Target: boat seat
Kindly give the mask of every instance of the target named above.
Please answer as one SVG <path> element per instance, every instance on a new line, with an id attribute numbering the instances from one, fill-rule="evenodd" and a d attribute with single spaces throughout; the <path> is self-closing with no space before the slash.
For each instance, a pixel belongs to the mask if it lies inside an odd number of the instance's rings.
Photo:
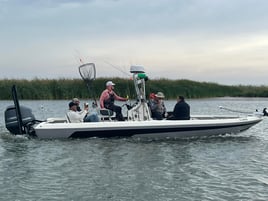
<path id="1" fill-rule="evenodd" d="M 47 118 L 46 122 L 47 121 L 49 123 L 65 123 L 69 120 L 68 119 L 64 118 Z"/>
<path id="2" fill-rule="evenodd" d="M 65 118 L 67 123 L 71 123 L 68 113 L 68 111 L 65 115 Z"/>
<path id="3" fill-rule="evenodd" d="M 112 121 L 112 117 L 114 113 L 112 110 L 107 109 L 103 108 L 104 109 L 100 109 L 99 112 L 101 120 L 103 121 L 108 118 L 109 121 Z"/>

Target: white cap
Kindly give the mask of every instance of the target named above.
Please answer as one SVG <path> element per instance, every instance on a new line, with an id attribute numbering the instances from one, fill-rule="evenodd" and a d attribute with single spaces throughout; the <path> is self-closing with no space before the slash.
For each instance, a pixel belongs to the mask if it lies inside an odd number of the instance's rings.
<path id="1" fill-rule="evenodd" d="M 106 84 L 106 86 L 114 86 L 115 84 L 111 81 L 107 81 Z"/>
<path id="2" fill-rule="evenodd" d="M 72 101 L 75 102 L 80 102 L 78 98 L 73 98 Z"/>

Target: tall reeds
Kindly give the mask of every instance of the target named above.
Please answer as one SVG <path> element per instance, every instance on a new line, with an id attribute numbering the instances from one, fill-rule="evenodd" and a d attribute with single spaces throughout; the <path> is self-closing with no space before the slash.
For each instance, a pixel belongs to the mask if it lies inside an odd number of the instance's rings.
<path id="1" fill-rule="evenodd" d="M 11 88 L 14 83 L 17 87 L 20 99 L 27 99 L 40 100 L 45 99 L 49 100 L 56 99 L 69 99 L 76 97 L 87 99 L 92 98 L 96 98 L 98 99 L 101 93 L 105 88 L 106 81 L 111 80 L 116 83 L 115 90 L 119 95 L 124 97 L 128 96 L 133 99 L 136 99 L 134 88 L 133 81 L 121 78 L 98 78 L 92 83 L 89 91 L 85 82 L 80 79 L 66 79 L 62 78 L 60 79 L 42 79 L 24 80 L 6 79 L 0 80 L 0 100 L 7 100 L 11 99 Z M 268 86 L 246 86 L 240 85 L 234 86 L 220 85 L 216 83 L 200 82 L 185 80 L 156 79 L 158 80 L 149 80 L 146 84 L 146 90 L 147 94 L 152 92 L 156 93 L 160 91 L 164 93 L 167 99 L 175 99 L 177 96 L 182 95 L 188 98 L 196 98 L 219 97 L 229 96 L 236 97 L 268 97 Z"/>

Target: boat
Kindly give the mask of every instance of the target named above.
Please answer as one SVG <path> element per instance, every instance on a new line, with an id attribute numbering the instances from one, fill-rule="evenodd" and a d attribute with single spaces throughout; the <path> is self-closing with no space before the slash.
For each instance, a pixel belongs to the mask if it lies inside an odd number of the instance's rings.
<path id="1" fill-rule="evenodd" d="M 86 138 L 95 137 L 105 138 L 116 137 L 131 137 L 160 139 L 165 138 L 182 138 L 218 135 L 231 134 L 236 134 L 246 130 L 263 120 L 262 115 L 252 113 L 241 116 L 237 115 L 191 115 L 190 120 L 156 120 L 152 119 L 150 110 L 147 103 L 145 89 L 145 84 L 148 79 L 143 66 L 131 66 L 130 71 L 133 75 L 133 80 L 137 98 L 137 102 L 133 105 L 128 105 L 128 110 L 124 121 L 118 121 L 114 120 L 109 110 L 96 108 L 100 116 L 101 121 L 97 122 L 92 122 L 70 123 L 66 117 L 58 118 L 49 118 L 44 121 L 40 121 L 36 120 L 30 108 L 20 106 L 17 96 L 16 86 L 12 86 L 12 94 L 14 105 L 8 106 L 5 112 L 5 118 L 6 128 L 13 134 L 25 134 L 42 139 Z M 86 81 L 88 86 L 94 78 L 89 77 L 96 74 L 90 71 L 96 67 L 92 62 L 81 66 L 84 68 L 90 66 L 91 70 L 86 70 L 85 76 L 80 72 L 82 78 Z"/>

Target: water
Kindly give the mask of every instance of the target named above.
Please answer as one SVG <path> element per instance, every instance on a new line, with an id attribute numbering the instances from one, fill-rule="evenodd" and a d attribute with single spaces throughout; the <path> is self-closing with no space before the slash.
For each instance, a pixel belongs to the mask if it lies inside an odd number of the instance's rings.
<path id="1" fill-rule="evenodd" d="M 112 200 L 116 201 L 125 200 L 155 200 L 159 201 L 182 200 L 268 200 L 268 118 L 250 129 L 238 135 L 232 135 L 174 140 L 142 140 L 130 138 L 120 139 L 104 139 L 46 140 L 30 139 L 20 136 L 11 136 L 6 130 L 4 125 L 3 114 L 0 115 L 0 200 L 93 200 Z M 192 114 L 230 114 L 230 112 L 217 109 L 219 105 L 245 111 L 254 111 L 268 106 L 268 99 L 222 98 L 224 99 L 215 99 L 189 100 Z M 66 110 L 68 101 L 21 101 L 21 104 L 32 108 L 38 120 L 53 116 L 61 117 Z M 0 108 L 3 112 L 12 101 L 0 101 Z M 176 101 L 167 101 L 165 105 L 171 110 Z"/>

